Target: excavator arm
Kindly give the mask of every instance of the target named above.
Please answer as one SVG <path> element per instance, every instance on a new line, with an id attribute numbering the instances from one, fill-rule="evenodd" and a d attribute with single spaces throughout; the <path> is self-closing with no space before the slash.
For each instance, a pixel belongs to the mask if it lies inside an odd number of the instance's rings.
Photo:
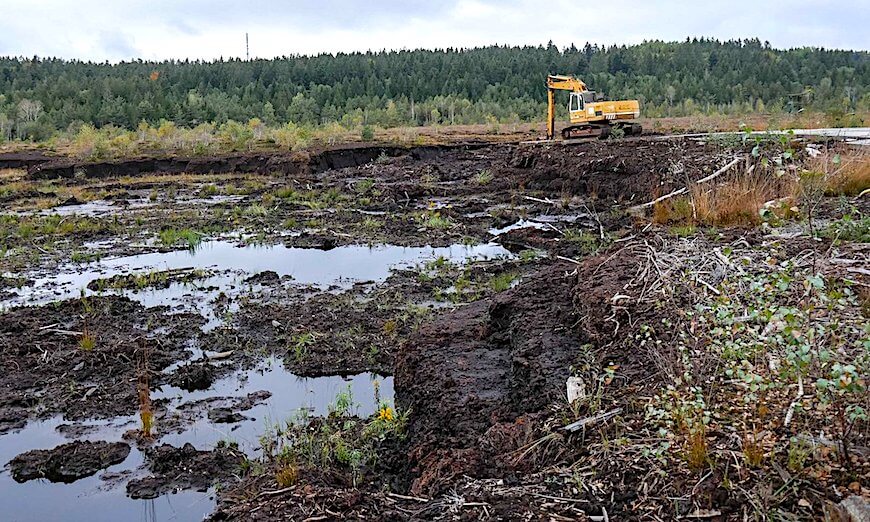
<path id="1" fill-rule="evenodd" d="M 547 127 L 547 139 L 553 139 L 555 135 L 555 90 L 563 90 L 581 92 L 587 90 L 586 85 L 583 81 L 572 76 L 552 75 L 548 75 L 546 84 L 547 86 L 548 106 Z"/>

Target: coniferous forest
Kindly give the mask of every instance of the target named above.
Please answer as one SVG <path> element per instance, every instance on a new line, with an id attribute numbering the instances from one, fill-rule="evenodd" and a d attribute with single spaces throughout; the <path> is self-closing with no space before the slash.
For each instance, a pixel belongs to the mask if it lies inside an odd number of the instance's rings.
<path id="1" fill-rule="evenodd" d="M 544 77 L 549 73 L 580 75 L 590 87 L 612 98 L 638 98 L 646 116 L 675 116 L 708 113 L 792 112 L 807 109 L 843 114 L 870 109 L 870 52 L 807 48 L 778 50 L 756 39 L 724 42 L 704 38 L 675 42 L 652 41 L 632 46 L 600 47 L 596 45 L 560 49 L 554 45 L 518 47 L 495 46 L 470 49 L 392 51 L 243 60 L 95 63 L 47 58 L 0 58 L 0 139 L 45 139 L 60 131 L 74 131 L 84 124 L 135 129 L 142 121 L 154 125 L 166 120 L 185 127 L 258 119 L 268 125 L 293 124 L 310 126 L 333 122 L 348 126 L 371 125 L 383 126 L 540 121 L 545 107 Z"/>

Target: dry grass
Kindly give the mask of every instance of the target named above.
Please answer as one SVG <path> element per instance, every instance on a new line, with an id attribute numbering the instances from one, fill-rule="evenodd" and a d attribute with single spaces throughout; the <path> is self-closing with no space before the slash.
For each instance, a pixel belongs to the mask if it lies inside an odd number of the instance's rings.
<path id="1" fill-rule="evenodd" d="M 697 422 L 694 426 L 687 428 L 686 441 L 686 459 L 690 469 L 694 471 L 700 471 L 705 469 L 708 465 L 710 459 L 707 442 L 706 428 L 701 422 Z"/>
<path id="2" fill-rule="evenodd" d="M 870 153 L 866 150 L 848 150 L 839 154 L 825 153 L 811 160 L 808 165 L 809 170 L 825 174 L 826 184 L 825 191 L 826 195 L 838 195 L 855 196 L 870 188 Z"/>
<path id="3" fill-rule="evenodd" d="M 693 186 L 690 192 L 697 220 L 703 223 L 726 226 L 731 225 L 751 225 L 756 224 L 761 220 L 760 211 L 765 202 L 775 198 L 775 192 L 769 184 L 759 176 L 740 175 L 720 185 L 709 188 L 698 185 Z"/>
<path id="4" fill-rule="evenodd" d="M 653 222 L 659 224 L 668 224 L 686 222 L 691 222 L 693 213 L 691 200 L 687 197 L 677 197 L 657 203 L 653 206 L 652 217 Z"/>
<path id="5" fill-rule="evenodd" d="M 725 115 L 721 114 L 665 117 L 642 117 L 639 121 L 645 129 L 670 133 L 691 132 L 741 131 L 747 128 L 758 131 L 769 130 L 834 127 L 840 127 L 844 123 L 835 121 L 829 114 L 813 111 L 805 111 L 797 114 L 779 113 L 761 113 Z M 863 111 L 856 114 L 857 118 L 865 121 L 870 117 L 870 113 Z"/>
<path id="6" fill-rule="evenodd" d="M 759 468 L 762 464 L 764 459 L 765 453 L 758 434 L 756 433 L 744 435 L 742 443 L 744 459 L 749 467 L 754 468 Z"/>
<path id="7" fill-rule="evenodd" d="M 182 128 L 169 121 L 157 126 L 145 124 L 132 131 L 109 127 L 97 129 L 87 125 L 75 133 L 63 133 L 60 137 L 45 144 L 45 150 L 64 155 L 93 158 L 108 157 L 120 158 L 134 155 L 176 151 L 188 154 L 209 154 L 225 152 L 231 149 L 250 150 L 304 150 L 319 146 L 361 142 L 362 121 L 301 128 L 292 124 L 280 127 L 268 127 L 255 119 L 248 122 L 233 122 L 232 128 L 241 134 L 230 132 L 228 128 L 205 123 L 193 128 Z M 755 112 L 751 114 L 719 114 L 665 117 L 642 117 L 638 121 L 648 131 L 671 133 L 755 130 L 774 130 L 792 128 L 840 127 L 844 124 L 843 120 L 821 112 L 807 111 L 797 114 Z M 498 142 L 540 138 L 545 132 L 544 112 L 539 121 L 520 123 L 490 123 L 446 125 L 406 126 L 377 129 L 376 141 L 415 145 L 437 144 L 471 140 Z M 33 143 L 16 141 L 0 145 L 0 153 L 34 150 Z M 853 121 L 868 121 L 870 113 L 862 111 L 852 116 Z M 557 131 L 568 125 L 567 121 L 557 121 Z M 235 143 L 239 137 L 243 143 Z"/>
<path id="8" fill-rule="evenodd" d="M 156 184 L 163 185 L 168 183 L 189 184 L 199 184 L 208 183 L 223 186 L 230 182 L 236 181 L 243 182 L 248 180 L 261 181 L 263 177 L 256 175 L 233 173 L 222 174 L 186 172 L 182 173 L 151 173 L 135 176 L 125 176 L 92 185 L 92 189 L 108 186 L 122 185 L 126 188 L 151 187 Z"/>
<path id="9" fill-rule="evenodd" d="M 788 179 L 775 179 L 762 174 L 758 175 L 741 173 L 717 184 L 691 185 L 688 195 L 674 198 L 657 203 L 653 208 L 653 222 L 661 224 L 699 224 L 719 226 L 751 226 L 761 222 L 761 211 L 766 202 L 783 198 L 788 198 L 782 203 L 787 208 L 791 206 L 792 195 L 795 191 L 793 182 Z"/>
<path id="10" fill-rule="evenodd" d="M 86 327 L 83 331 L 83 332 L 78 341 L 80 349 L 88 352 L 93 351 L 96 345 L 96 338 Z"/>
<path id="11" fill-rule="evenodd" d="M 280 488 L 286 488 L 294 485 L 298 482 L 299 476 L 299 470 L 295 463 L 291 463 L 282 467 L 276 471 L 275 478 L 277 483 Z"/>
<path id="12" fill-rule="evenodd" d="M 17 195 L 24 192 L 28 190 L 31 186 L 30 184 L 24 181 L 10 181 L 9 182 L 0 184 L 0 196 L 6 197 L 7 196 Z"/>
<path id="13" fill-rule="evenodd" d="M 6 181 L 19 180 L 23 178 L 26 173 L 26 169 L 3 168 L 5 169 L 0 169 L 0 180 Z"/>
<path id="14" fill-rule="evenodd" d="M 98 198 L 98 195 L 92 191 L 89 187 L 84 187 L 76 185 L 66 186 L 57 189 L 57 196 L 62 200 L 66 200 L 72 198 L 82 202 L 87 202 L 92 201 Z"/>
<path id="15" fill-rule="evenodd" d="M 154 416 L 151 398 L 150 397 L 150 382 L 147 374 L 147 370 L 144 371 L 140 370 L 138 380 L 138 396 L 141 424 L 141 433 L 144 438 L 151 438 L 154 421 Z"/>

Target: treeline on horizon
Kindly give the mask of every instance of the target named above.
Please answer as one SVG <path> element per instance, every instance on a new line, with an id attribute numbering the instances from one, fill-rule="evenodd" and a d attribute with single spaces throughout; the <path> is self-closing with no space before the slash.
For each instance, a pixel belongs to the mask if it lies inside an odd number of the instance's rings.
<path id="1" fill-rule="evenodd" d="M 677 42 L 650 41 L 639 45 L 602 47 L 588 44 L 561 50 L 554 45 L 517 47 L 497 46 L 468 49 L 393 51 L 241 60 L 96 63 L 55 59 L 0 57 L 0 139 L 46 139 L 60 131 L 76 132 L 84 124 L 134 129 L 144 122 L 154 126 L 167 121 L 185 127 L 257 120 L 265 125 L 313 126 L 336 122 L 346 127 L 527 122 L 541 120 L 545 111 L 545 77 L 548 73 L 577 74 L 592 88 L 612 98 L 639 98 L 644 116 L 677 116 L 707 113 L 793 112 L 804 108 L 838 114 L 870 110 L 870 53 L 863 51 L 828 50 L 816 48 L 775 49 L 757 39 L 725 41 L 701 38 Z"/>

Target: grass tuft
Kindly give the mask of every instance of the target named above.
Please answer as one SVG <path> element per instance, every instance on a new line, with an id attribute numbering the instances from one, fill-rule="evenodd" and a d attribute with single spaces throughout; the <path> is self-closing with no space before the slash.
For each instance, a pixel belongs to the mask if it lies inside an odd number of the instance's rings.
<path id="1" fill-rule="evenodd" d="M 285 488 L 293 486 L 298 482 L 299 476 L 299 470 L 297 466 L 291 463 L 292 464 L 287 464 L 277 470 L 275 474 L 275 478 L 279 488 Z"/>
<path id="2" fill-rule="evenodd" d="M 141 369 L 139 372 L 137 387 L 141 425 L 141 432 L 143 437 L 147 438 L 151 438 L 154 424 L 154 416 L 151 398 L 150 397 L 150 386 L 147 369 Z"/>
<path id="3" fill-rule="evenodd" d="M 490 279 L 489 284 L 490 288 L 495 292 L 501 292 L 510 289 L 517 276 L 514 272 L 505 272 L 494 276 Z"/>
<path id="4" fill-rule="evenodd" d="M 810 161 L 810 169 L 825 173 L 826 183 L 825 191 L 826 195 L 835 195 L 856 196 L 870 188 L 870 153 L 864 150 L 846 152 L 839 154 L 823 154 Z"/>
<path id="5" fill-rule="evenodd" d="M 438 212 L 431 212 L 420 215 L 418 219 L 423 226 L 428 229 L 449 229 L 453 227 L 454 223 L 449 217 L 443 216 Z"/>
<path id="6" fill-rule="evenodd" d="M 487 185 L 493 181 L 494 176 L 491 170 L 487 169 L 482 169 L 475 177 L 475 181 L 480 185 Z"/>
<path id="7" fill-rule="evenodd" d="M 202 241 L 204 236 L 200 233 L 189 229 L 182 229 L 168 228 L 160 231 L 158 236 L 160 243 L 166 246 L 174 246 L 180 243 L 186 243 L 187 247 L 192 250 L 196 249 Z"/>
<path id="8" fill-rule="evenodd" d="M 686 450 L 686 459 L 690 469 L 694 471 L 700 471 L 706 468 L 709 462 L 709 454 L 706 436 L 706 428 L 702 422 L 697 422 L 687 429 Z"/>
<path id="9" fill-rule="evenodd" d="M 86 328 L 85 328 L 78 342 L 80 349 L 87 352 L 93 351 L 96 345 L 96 339 L 94 335 Z"/>
<path id="10" fill-rule="evenodd" d="M 676 197 L 657 203 L 653 208 L 653 222 L 660 224 L 699 224 L 717 226 L 751 226 L 759 224 L 762 219 L 762 210 L 767 202 L 795 193 L 791 179 L 774 179 L 761 175 L 744 174 L 735 175 L 722 183 L 710 185 L 698 184 L 690 186 L 688 195 Z"/>

